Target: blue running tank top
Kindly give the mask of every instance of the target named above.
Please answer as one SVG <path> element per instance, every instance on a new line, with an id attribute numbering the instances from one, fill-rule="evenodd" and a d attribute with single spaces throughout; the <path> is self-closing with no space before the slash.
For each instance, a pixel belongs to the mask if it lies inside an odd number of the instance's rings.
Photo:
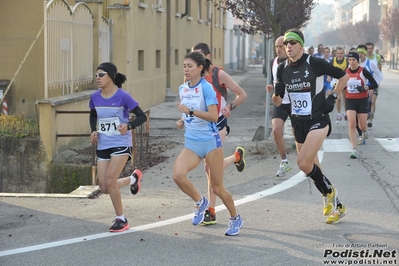
<path id="1" fill-rule="evenodd" d="M 185 105 L 191 110 L 208 111 L 208 106 L 218 104 L 216 93 L 213 88 L 211 84 L 202 77 L 197 84 L 193 86 L 189 86 L 189 81 L 183 84 L 179 88 L 179 95 L 181 104 Z M 184 122 L 185 126 L 185 137 L 196 140 L 208 140 L 214 138 L 215 133 L 218 133 L 217 129 L 216 122 L 212 122 L 204 120 L 195 116 L 191 116 L 182 112 L 182 118 Z"/>

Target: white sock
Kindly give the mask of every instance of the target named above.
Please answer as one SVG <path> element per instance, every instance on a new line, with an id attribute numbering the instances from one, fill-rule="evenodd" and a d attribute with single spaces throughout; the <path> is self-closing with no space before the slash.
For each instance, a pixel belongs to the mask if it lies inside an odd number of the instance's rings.
<path id="1" fill-rule="evenodd" d="M 130 185 L 134 184 L 136 181 L 137 180 L 136 177 L 135 178 L 132 174 L 130 177 Z"/>
<path id="2" fill-rule="evenodd" d="M 116 219 L 119 219 L 123 221 L 126 221 L 124 215 L 120 215 L 122 216 L 116 216 Z"/>
<path id="3" fill-rule="evenodd" d="M 286 159 L 282 159 L 281 162 L 284 163 L 288 162 L 288 160 Z"/>

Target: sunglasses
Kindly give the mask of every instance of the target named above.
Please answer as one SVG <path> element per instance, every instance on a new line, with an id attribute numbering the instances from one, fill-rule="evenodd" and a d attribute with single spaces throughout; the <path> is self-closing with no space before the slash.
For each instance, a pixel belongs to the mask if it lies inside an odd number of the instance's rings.
<path id="1" fill-rule="evenodd" d="M 289 43 L 291 45 L 295 45 L 299 42 L 295 40 L 288 40 L 290 41 L 284 41 L 283 43 L 286 47 Z"/>
<path id="2" fill-rule="evenodd" d="M 98 77 L 102 77 L 106 75 L 108 73 L 106 72 L 102 72 L 98 73 L 95 73 L 95 76 Z"/>

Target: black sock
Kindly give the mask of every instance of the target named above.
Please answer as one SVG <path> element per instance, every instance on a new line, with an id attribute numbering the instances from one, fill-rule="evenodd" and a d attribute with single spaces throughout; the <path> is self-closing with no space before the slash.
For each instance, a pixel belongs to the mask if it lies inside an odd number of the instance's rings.
<path id="1" fill-rule="evenodd" d="M 306 175 L 309 176 L 313 180 L 317 189 L 324 195 L 332 192 L 331 185 L 330 181 L 323 175 L 319 167 L 315 164 L 314 165 L 313 170 L 308 174 Z"/>

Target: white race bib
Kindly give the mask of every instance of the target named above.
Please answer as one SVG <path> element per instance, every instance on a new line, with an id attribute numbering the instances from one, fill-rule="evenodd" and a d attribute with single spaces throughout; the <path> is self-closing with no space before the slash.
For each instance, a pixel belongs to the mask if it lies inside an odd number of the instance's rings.
<path id="1" fill-rule="evenodd" d="M 291 99 L 291 104 L 292 114 L 295 115 L 304 116 L 311 115 L 312 107 L 311 97 L 311 93 L 310 92 L 306 92 L 304 93 L 289 93 L 289 95 Z"/>
<path id="2" fill-rule="evenodd" d="M 117 129 L 120 123 L 120 122 L 118 117 L 112 117 L 110 118 L 100 118 L 99 121 L 99 127 L 98 133 L 101 133 L 107 135 L 120 135 L 120 133 Z"/>
<path id="3" fill-rule="evenodd" d="M 361 80 L 355 79 L 349 79 L 347 83 L 347 92 L 350 93 L 359 93 L 359 92 L 356 88 L 357 86 L 361 86 Z"/>

